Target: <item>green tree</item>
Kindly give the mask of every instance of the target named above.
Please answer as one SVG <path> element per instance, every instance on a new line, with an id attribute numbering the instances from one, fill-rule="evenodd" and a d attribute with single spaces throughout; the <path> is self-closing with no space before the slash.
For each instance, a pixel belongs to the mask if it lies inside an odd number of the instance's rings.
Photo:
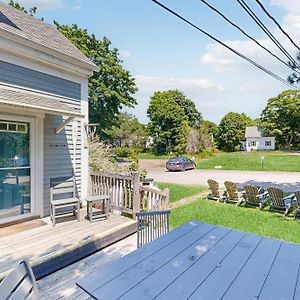
<path id="1" fill-rule="evenodd" d="M 199 128 L 201 124 L 202 119 L 202 115 L 201 114 L 197 109 L 194 102 L 186 97 L 181 91 L 177 90 L 169 90 L 168 92 L 175 101 L 180 107 L 184 109 L 184 112 L 188 119 L 189 125 L 190 127 L 195 128 Z"/>
<path id="2" fill-rule="evenodd" d="M 27 14 L 31 15 L 29 16 L 34 16 L 37 12 L 37 7 L 33 7 L 28 10 L 30 11 L 28 11 L 22 6 L 17 2 L 12 0 L 10 0 L 8 4 L 13 7 L 26 13 Z M 43 21 L 43 18 L 42 19 Z"/>
<path id="3" fill-rule="evenodd" d="M 126 113 L 120 113 L 116 121 L 116 125 L 113 125 L 110 129 L 106 130 L 106 133 L 110 138 L 113 143 L 119 147 L 127 146 L 131 146 L 140 148 L 144 147 L 148 136 L 148 134 L 146 130 L 146 126 L 140 123 L 137 118 L 130 114 Z"/>
<path id="4" fill-rule="evenodd" d="M 105 129 L 110 128 L 114 123 L 123 106 L 132 107 L 137 103 L 133 96 L 137 90 L 134 79 L 130 73 L 123 68 L 122 61 L 119 57 L 118 49 L 111 47 L 111 43 L 109 39 L 105 37 L 101 40 L 97 39 L 94 34 L 89 34 L 86 29 L 80 29 L 75 23 L 71 26 L 58 24 L 58 22 L 54 22 L 57 28 L 70 40 L 89 58 L 100 68 L 100 71 L 94 73 L 89 79 L 89 113 L 91 122 L 99 124 L 98 130 L 101 137 L 105 138 Z"/>
<path id="5" fill-rule="evenodd" d="M 219 128 L 218 142 L 219 148 L 223 150 L 228 152 L 237 150 L 238 146 L 239 146 L 241 141 L 245 140 L 245 132 L 246 126 L 252 126 L 255 124 L 250 117 L 243 113 L 239 114 L 239 113 L 230 112 L 223 117 L 220 123 Z"/>
<path id="6" fill-rule="evenodd" d="M 183 153 L 186 146 L 188 133 L 190 128 L 189 119 L 185 112 L 185 109 L 178 104 L 174 98 L 174 91 L 165 91 L 161 92 L 155 92 L 153 96 L 150 99 L 150 104 L 147 112 L 150 122 L 148 126 L 150 134 L 152 135 L 157 152 L 164 153 L 176 152 L 179 153 Z"/>
<path id="7" fill-rule="evenodd" d="M 267 104 L 261 115 L 261 120 L 262 124 L 265 128 L 265 133 L 276 136 L 276 142 L 282 145 L 285 145 L 289 150 L 292 145 L 299 138 L 300 132 L 300 92 L 295 90 L 287 90 L 282 92 L 277 96 L 268 100 Z"/>

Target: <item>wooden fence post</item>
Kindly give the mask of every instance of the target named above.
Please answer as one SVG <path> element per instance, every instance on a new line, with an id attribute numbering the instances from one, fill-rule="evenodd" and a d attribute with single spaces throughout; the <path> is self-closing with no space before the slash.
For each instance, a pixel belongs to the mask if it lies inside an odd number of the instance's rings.
<path id="1" fill-rule="evenodd" d="M 133 176 L 133 219 L 136 219 L 136 212 L 140 211 L 140 177 L 139 173 L 134 173 Z"/>
<path id="2" fill-rule="evenodd" d="M 164 190 L 166 196 L 165 207 L 161 208 L 164 210 L 168 210 L 169 208 L 169 189 L 167 188 L 165 189 Z"/>

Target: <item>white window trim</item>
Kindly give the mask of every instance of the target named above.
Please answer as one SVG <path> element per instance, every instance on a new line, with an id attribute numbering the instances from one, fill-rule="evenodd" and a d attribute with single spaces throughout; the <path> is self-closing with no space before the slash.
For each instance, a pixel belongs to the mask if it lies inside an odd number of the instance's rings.
<path id="1" fill-rule="evenodd" d="M 43 124 L 43 119 L 39 119 L 32 117 L 18 116 L 16 115 L 0 114 L 0 119 L 6 121 L 25 122 L 30 124 L 30 163 L 31 197 L 31 212 L 26 214 L 7 218 L 0 220 L 0 224 L 6 223 L 11 221 L 15 221 L 25 219 L 34 216 L 38 215 L 42 215 L 43 204 L 37 203 L 37 199 L 43 202 L 43 183 L 41 186 L 41 182 L 43 182 L 43 153 L 44 152 L 40 153 L 41 145 L 37 145 L 41 143 L 43 149 L 43 141 L 38 141 L 37 132 L 37 128 L 40 132 L 41 128 L 43 131 L 43 126 L 37 125 L 38 120 L 42 120 L 42 122 L 38 122 Z M 39 137 L 43 140 L 43 136 Z"/>

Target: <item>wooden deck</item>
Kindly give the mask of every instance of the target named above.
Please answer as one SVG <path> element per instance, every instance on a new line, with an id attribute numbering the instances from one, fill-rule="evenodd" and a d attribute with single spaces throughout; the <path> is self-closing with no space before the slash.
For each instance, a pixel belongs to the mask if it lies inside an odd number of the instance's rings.
<path id="1" fill-rule="evenodd" d="M 284 300 L 300 299 L 300 245 L 280 241 L 241 231 L 194 221 L 190 221 L 151 243 L 132 252 L 128 255 L 78 280 L 78 284 L 87 292 L 96 299 L 163 299 L 236 300 L 258 299 L 269 300 Z"/>
<path id="2" fill-rule="evenodd" d="M 66 300 L 64 299 L 73 300 L 80 300 L 93 299 L 75 284 L 81 278 L 91 273 L 96 269 L 103 267 L 110 263 L 135 250 L 136 248 L 136 235 L 133 235 L 108 247 L 63 269 L 41 279 L 37 281 L 41 299 L 42 300 Z"/>
<path id="3" fill-rule="evenodd" d="M 49 218 L 40 219 L 48 224 L 46 225 L 15 233 L 12 229 L 12 234 L 0 237 L 0 277 L 5 276 L 9 270 L 15 267 L 19 261 L 26 257 L 30 260 L 36 277 L 40 278 L 58 269 L 68 265 L 109 245 L 133 233 L 136 226 L 134 220 L 121 216 L 111 215 L 109 220 L 98 221 L 91 223 L 84 219 L 85 211 L 81 212 L 81 221 L 71 220 L 59 223 L 53 228 Z"/>

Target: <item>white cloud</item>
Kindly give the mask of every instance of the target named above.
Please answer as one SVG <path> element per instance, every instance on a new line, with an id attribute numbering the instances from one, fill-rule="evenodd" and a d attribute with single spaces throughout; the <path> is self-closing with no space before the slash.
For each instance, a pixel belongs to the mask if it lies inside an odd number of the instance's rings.
<path id="1" fill-rule="evenodd" d="M 216 114 L 220 111 L 225 114 L 228 109 L 226 103 L 222 103 L 223 99 L 224 88 L 220 85 L 207 78 L 172 78 L 151 76 L 139 75 L 135 75 L 136 83 L 139 90 L 136 95 L 136 99 L 138 100 L 138 105 L 133 109 L 126 109 L 126 111 L 134 114 L 143 122 L 148 122 L 146 115 L 146 112 L 149 105 L 150 98 L 154 93 L 156 91 L 163 91 L 171 89 L 177 89 L 181 91 L 189 98 L 194 101 L 199 111 L 203 113 L 204 117 L 208 117 L 212 120 L 219 120 Z M 219 106 L 219 111 L 216 111 L 216 106 Z"/>
<path id="2" fill-rule="evenodd" d="M 63 7 L 64 3 L 63 4 L 63 0 L 24 0 L 20 1 L 20 4 L 26 8 L 37 7 L 39 11 L 42 11 L 56 9 Z M 6 1 L 7 3 L 10 1 Z M 19 2 L 18 0 L 17 2 Z"/>

